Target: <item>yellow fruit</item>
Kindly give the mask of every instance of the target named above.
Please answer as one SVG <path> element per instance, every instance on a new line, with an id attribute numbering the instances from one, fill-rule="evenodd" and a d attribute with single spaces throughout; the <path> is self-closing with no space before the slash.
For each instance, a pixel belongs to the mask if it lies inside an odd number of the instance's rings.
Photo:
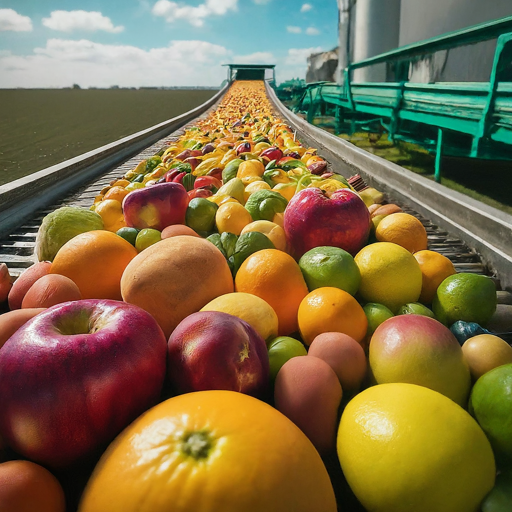
<path id="1" fill-rule="evenodd" d="M 249 198 L 251 194 L 260 190 L 270 190 L 271 188 L 265 181 L 261 180 L 256 180 L 250 183 L 245 187 L 244 196 L 245 202 Z"/>
<path id="2" fill-rule="evenodd" d="M 126 186 L 126 190 L 131 191 L 139 189 L 144 188 L 144 184 L 136 182 L 133 182 Z"/>
<path id="3" fill-rule="evenodd" d="M 241 179 L 245 186 L 252 182 L 261 180 L 262 177 L 265 171 L 265 168 L 259 160 L 253 159 L 251 160 L 243 161 L 238 168 L 237 175 L 236 177 Z"/>
<path id="4" fill-rule="evenodd" d="M 224 194 L 217 194 L 207 198 L 207 200 L 213 202 L 219 206 L 223 204 L 231 202 L 235 203 L 239 203 L 238 202 L 234 197 Z"/>
<path id="5" fill-rule="evenodd" d="M 414 253 L 414 257 L 419 263 L 422 274 L 422 288 L 419 301 L 425 304 L 430 304 L 435 296 L 437 289 L 444 279 L 456 273 L 453 263 L 446 257 L 434 251 L 425 250 Z"/>
<path id="6" fill-rule="evenodd" d="M 184 394 L 161 403 L 142 415 L 120 434 L 103 455 L 88 483 L 79 506 L 79 512 L 311 512 L 336 512 L 335 498 L 328 474 L 318 453 L 308 439 L 293 423 L 271 406 L 254 398 L 236 392 L 215 390 Z"/>
<path id="7" fill-rule="evenodd" d="M 290 201 L 295 194 L 296 190 L 296 183 L 278 183 L 272 190 L 279 193 L 280 194 L 286 199 Z"/>
<path id="8" fill-rule="evenodd" d="M 203 311 L 217 311 L 227 313 L 240 318 L 250 324 L 262 337 L 265 340 L 276 337 L 278 333 L 278 317 L 274 310 L 267 302 L 253 294 L 239 292 L 235 292 L 220 296 L 210 302 L 200 310 Z"/>
<path id="9" fill-rule="evenodd" d="M 343 473 L 356 496 L 368 512 L 476 512 L 482 500 L 493 487 L 496 471 L 493 454 L 488 440 L 476 421 L 464 410 L 446 397 L 432 390 L 411 384 L 398 383 L 378 385 L 367 389 L 351 400 L 343 413 L 338 432 L 337 450 Z"/>
<path id="10" fill-rule="evenodd" d="M 106 199 L 96 204 L 95 212 L 101 216 L 103 220 L 105 229 L 114 233 L 126 225 L 123 214 L 121 203 L 119 200 L 111 199 Z"/>
<path id="11" fill-rule="evenodd" d="M 216 225 L 219 233 L 228 232 L 232 233 L 238 236 L 246 225 L 252 222 L 251 214 L 240 204 L 236 202 L 229 202 L 223 204 L 218 208 L 215 219 Z"/>
<path id="12" fill-rule="evenodd" d="M 472 378 L 475 381 L 485 373 L 499 366 L 512 363 L 512 347 L 500 337 L 489 334 L 481 334 L 468 339 L 462 346 L 462 351 L 465 359 L 468 364 Z"/>
<path id="13" fill-rule="evenodd" d="M 252 232 L 259 232 L 267 236 L 271 240 L 277 250 L 286 251 L 286 236 L 283 228 L 277 224 L 266 220 L 260 220 L 258 221 L 254 221 L 247 225 L 242 229 L 241 234 Z"/>
<path id="14" fill-rule="evenodd" d="M 386 242 L 378 242 L 364 247 L 354 258 L 361 274 L 361 283 L 358 292 L 365 301 L 382 304 L 389 308 L 395 314 L 402 305 L 419 300 L 422 284 L 422 276 L 419 264 L 411 253 L 397 244 Z"/>
<path id="15" fill-rule="evenodd" d="M 428 244 L 427 233 L 422 223 L 415 217 L 406 213 L 394 213 L 385 217 L 378 225 L 375 232 L 376 237 L 379 242 L 389 242 L 397 244 L 405 248 L 412 253 L 427 249 Z"/>
<path id="16" fill-rule="evenodd" d="M 321 287 L 312 291 L 302 300 L 298 312 L 298 323 L 300 332 L 305 344 L 309 346 L 318 335 L 328 332 L 340 332 L 348 335 L 360 343 L 365 337 L 368 324 L 364 311 L 358 302 L 348 293 L 338 288 L 332 287 Z"/>

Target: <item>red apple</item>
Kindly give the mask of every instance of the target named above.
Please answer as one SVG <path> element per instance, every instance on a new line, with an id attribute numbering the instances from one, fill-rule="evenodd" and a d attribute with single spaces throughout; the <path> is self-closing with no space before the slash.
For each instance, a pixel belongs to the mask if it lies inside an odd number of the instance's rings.
<path id="1" fill-rule="evenodd" d="M 275 147 L 271 147 L 266 149 L 260 154 L 260 157 L 268 159 L 268 161 L 276 160 L 276 161 L 280 160 L 283 156 L 283 152 L 279 148 Z"/>
<path id="2" fill-rule="evenodd" d="M 269 361 L 265 341 L 249 324 L 237 317 L 222 312 L 206 311 L 195 313 L 185 318 L 172 333 L 168 345 L 168 372 L 169 378 L 175 389 L 181 393 L 218 389 L 236 391 L 261 398 L 265 394 L 269 380 Z"/>
<path id="3" fill-rule="evenodd" d="M 290 200 L 284 214 L 284 228 L 287 240 L 291 247 L 293 256 L 297 259 L 311 249 L 321 246 L 330 246 L 342 248 L 354 256 L 367 242 L 370 231 L 370 216 L 367 208 L 360 196 L 348 189 L 340 189 L 328 196 L 325 191 L 318 188 L 308 188 L 301 191 Z"/>
<path id="4" fill-rule="evenodd" d="M 136 306 L 117 301 L 90 299 L 59 304 L 40 313 L 25 324 L 7 341 L 0 352 L 0 393 L 2 404 L 0 411 L 0 434 L 12 449 L 31 460 L 53 467 L 67 467 L 97 453 L 134 419 L 156 402 L 160 395 L 165 377 L 166 355 L 166 339 L 161 329 L 151 315 Z"/>
<path id="5" fill-rule="evenodd" d="M 161 231 L 166 227 L 170 225 L 185 223 L 185 215 L 189 201 L 186 189 L 181 184 L 171 182 L 158 184 L 133 191 L 124 198 L 123 203 L 123 212 L 125 221 L 128 226 L 140 229 L 151 228 Z"/>

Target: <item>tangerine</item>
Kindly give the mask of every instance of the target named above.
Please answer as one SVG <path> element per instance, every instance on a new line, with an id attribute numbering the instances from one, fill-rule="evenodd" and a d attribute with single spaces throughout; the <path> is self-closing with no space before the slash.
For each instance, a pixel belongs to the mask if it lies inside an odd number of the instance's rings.
<path id="1" fill-rule="evenodd" d="M 406 213 L 392 213 L 384 218 L 378 223 L 375 233 L 376 237 L 379 242 L 389 242 L 397 244 L 403 247 L 412 253 L 422 250 L 426 250 L 428 245 L 427 234 L 425 228 L 418 218 Z"/>
<path id="2" fill-rule="evenodd" d="M 366 335 L 368 324 L 367 318 L 363 309 L 357 301 L 348 293 L 338 288 L 332 287 L 322 287 L 312 291 L 303 299 L 298 310 L 298 325 L 303 340 L 309 346 L 318 335 L 328 332 L 339 332 L 354 338 L 357 342 L 361 343 Z"/>
<path id="3" fill-rule="evenodd" d="M 456 273 L 453 263 L 446 257 L 434 251 L 428 250 L 423 250 L 415 253 L 414 256 L 419 263 L 422 274 L 422 287 L 419 301 L 425 304 L 430 304 L 435 296 L 437 289 L 444 279 Z"/>
<path id="4" fill-rule="evenodd" d="M 137 254 L 137 250 L 128 242 L 116 234 L 106 230 L 97 230 L 80 234 L 68 241 L 58 252 L 51 266 L 50 273 L 63 275 L 71 279 L 78 287 L 83 299 L 105 299 L 122 300 L 120 286 L 121 277 L 127 265 Z"/>
<path id="5" fill-rule="evenodd" d="M 248 257 L 240 267 L 236 275 L 235 282 L 236 291 L 250 293 L 263 299 L 272 307 L 278 316 L 279 324 L 278 332 L 279 336 L 288 335 L 298 330 L 297 312 L 302 299 L 307 295 L 308 290 L 298 263 L 289 254 L 276 249 L 265 249 L 257 252 Z"/>

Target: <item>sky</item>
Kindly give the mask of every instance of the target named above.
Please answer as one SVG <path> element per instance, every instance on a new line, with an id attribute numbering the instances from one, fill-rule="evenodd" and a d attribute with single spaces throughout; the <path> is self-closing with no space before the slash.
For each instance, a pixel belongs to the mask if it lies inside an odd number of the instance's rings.
<path id="1" fill-rule="evenodd" d="M 337 46 L 337 29 L 338 17 L 336 0 L 49 0 L 0 0 L 0 88 L 42 88 L 69 87 L 77 83 L 80 87 L 201 86 L 219 86 L 226 77 L 225 63 L 276 64 L 276 78 L 278 83 L 291 78 L 305 78 L 307 56 L 311 53 L 330 50 Z"/>

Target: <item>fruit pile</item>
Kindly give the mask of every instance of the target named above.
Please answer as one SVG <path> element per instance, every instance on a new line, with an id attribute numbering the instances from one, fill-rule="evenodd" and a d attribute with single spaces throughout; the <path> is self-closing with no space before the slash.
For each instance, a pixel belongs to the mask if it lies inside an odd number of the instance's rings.
<path id="1" fill-rule="evenodd" d="M 274 115 L 261 82 L 235 82 L 218 108 L 153 157 L 145 160 L 100 192 L 90 210 L 65 206 L 46 216 L 37 234 L 36 263 L 12 284 L 6 265 L 0 265 L 0 302 L 6 302 L 10 311 L 0 315 L 0 482 L 0 511 L 60 512 L 77 508 L 80 512 L 247 511 L 331 512 L 353 506 L 372 512 L 482 512 L 512 510 L 512 347 L 497 334 L 495 282 L 485 276 L 457 272 L 448 258 L 428 248 L 427 234 L 421 222 L 354 177 L 346 179 L 313 149 L 302 146 L 292 129 Z M 79 485 L 85 470 L 87 485 Z"/>

